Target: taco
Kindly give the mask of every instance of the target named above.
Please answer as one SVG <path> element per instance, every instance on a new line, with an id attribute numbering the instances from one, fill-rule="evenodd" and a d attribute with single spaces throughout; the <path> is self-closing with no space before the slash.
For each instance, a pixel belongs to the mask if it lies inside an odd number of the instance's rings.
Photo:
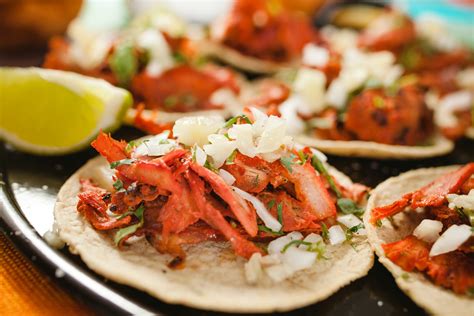
<path id="1" fill-rule="evenodd" d="M 109 279 L 138 288 L 168 303 L 181 304 L 203 309 L 231 312 L 266 312 L 290 310 L 323 300 L 352 281 L 365 275 L 373 264 L 373 254 L 366 240 L 361 217 L 367 188 L 353 183 L 345 176 L 325 163 L 325 156 L 313 149 L 297 146 L 285 133 L 284 121 L 275 116 L 269 117 L 254 109 L 246 116 L 235 117 L 226 123 L 216 118 L 199 117 L 179 119 L 173 129 L 174 138 L 169 138 L 169 132 L 131 143 L 113 140 L 109 135 L 102 134 L 91 144 L 103 157 L 94 158 L 72 176 L 60 190 L 55 208 L 55 220 L 59 235 L 69 246 L 71 252 L 79 254 L 84 262 L 93 270 Z"/>
<path id="2" fill-rule="evenodd" d="M 186 34 L 186 24 L 167 11 L 160 10 L 148 16 L 139 17 L 124 29 L 120 31 L 96 32 L 92 31 L 78 21 L 72 21 L 66 38 L 53 38 L 50 42 L 50 48 L 42 67 L 71 71 L 103 79 L 115 85 L 127 88 L 134 95 L 135 105 L 128 115 L 125 123 L 133 123 L 137 108 L 141 103 L 143 108 L 140 112 L 145 117 L 157 117 L 153 121 L 159 123 L 168 123 L 186 115 L 207 115 L 208 110 L 211 115 L 219 114 L 229 118 L 235 111 L 240 112 L 239 96 L 240 90 L 245 81 L 241 75 L 227 67 L 217 65 L 210 63 L 197 53 L 194 43 Z"/>
<path id="3" fill-rule="evenodd" d="M 473 290 L 474 286 L 474 254 L 473 250 L 474 198 L 474 162 L 461 167 L 456 166 L 420 169 L 411 171 L 385 181 L 372 191 L 364 218 L 365 227 L 368 231 L 369 242 L 379 257 L 379 261 L 392 273 L 398 286 L 420 306 L 430 313 L 440 315 L 471 315 L 474 308 Z"/>
<path id="4" fill-rule="evenodd" d="M 283 68 L 295 66 L 300 63 L 303 48 L 308 42 L 322 43 L 319 33 L 311 24 L 311 20 L 303 14 L 291 11 L 276 3 L 260 0 L 235 0 L 231 11 L 211 25 L 210 38 L 202 42 L 199 46 L 204 54 L 211 55 L 238 68 L 255 73 L 274 73 Z"/>

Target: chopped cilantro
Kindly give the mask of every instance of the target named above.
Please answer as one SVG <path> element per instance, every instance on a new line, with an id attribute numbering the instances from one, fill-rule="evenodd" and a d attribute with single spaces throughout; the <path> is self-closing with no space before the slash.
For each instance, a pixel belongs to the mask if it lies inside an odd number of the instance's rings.
<path id="1" fill-rule="evenodd" d="M 358 216 L 360 216 L 366 211 L 362 208 L 358 207 L 356 203 L 350 199 L 346 198 L 339 198 L 336 203 L 340 211 L 345 214 L 354 214 Z"/>
<path id="2" fill-rule="evenodd" d="M 115 191 L 119 191 L 123 189 L 123 182 L 119 179 L 118 179 L 113 183 L 113 187 L 117 190 Z"/>
<path id="3" fill-rule="evenodd" d="M 313 243 L 302 240 L 293 240 L 286 244 L 281 251 L 281 253 L 286 253 L 287 249 L 294 245 L 296 246 L 303 245 L 307 246 L 306 252 L 307 251 L 311 252 L 315 252 L 318 254 L 317 257 L 319 259 L 329 259 L 324 256 L 325 251 L 325 247 L 323 243 L 319 241 L 320 242 Z"/>
<path id="4" fill-rule="evenodd" d="M 185 105 L 190 107 L 195 106 L 198 102 L 197 98 L 193 95 L 188 93 L 182 96 L 182 101 L 184 104 Z"/>
<path id="5" fill-rule="evenodd" d="M 473 296 L 474 296 L 474 287 L 470 287 L 467 291 L 468 295 Z"/>
<path id="6" fill-rule="evenodd" d="M 146 208 L 142 205 L 136 209 L 133 213 L 134 216 L 138 219 L 138 223 L 119 229 L 116 233 L 114 237 L 114 241 L 116 245 L 119 245 L 122 240 L 127 237 L 135 233 L 138 229 L 139 228 L 143 226 L 144 220 L 143 214 L 145 209 Z"/>
<path id="7" fill-rule="evenodd" d="M 402 273 L 401 277 L 405 280 L 408 280 L 409 278 L 409 274 L 407 273 Z"/>
<path id="8" fill-rule="evenodd" d="M 329 236 L 329 232 L 327 227 L 325 223 L 322 223 L 321 226 L 322 230 L 321 235 L 324 240 L 328 240 Z"/>
<path id="9" fill-rule="evenodd" d="M 133 45 L 132 41 L 127 40 L 120 43 L 116 46 L 112 54 L 109 59 L 110 68 L 114 74 L 117 78 L 120 86 L 124 87 L 128 87 L 133 77 L 137 72 L 138 68 L 138 61 Z"/>
<path id="10" fill-rule="evenodd" d="M 277 217 L 279 222 L 282 226 L 282 228 L 279 230 L 281 231 L 283 230 L 283 203 L 279 203 L 277 206 Z"/>
<path id="11" fill-rule="evenodd" d="M 258 230 L 264 232 L 275 235 L 280 236 L 284 234 L 283 232 L 278 232 L 274 231 L 267 227 L 263 225 L 258 225 Z"/>
<path id="12" fill-rule="evenodd" d="M 321 174 L 325 177 L 329 184 L 331 189 L 335 194 L 339 199 L 342 195 L 338 188 L 336 186 L 332 177 L 328 172 L 322 162 L 314 155 L 313 156 L 311 161 L 313 168 L 314 168 Z"/>
<path id="13" fill-rule="evenodd" d="M 375 107 L 380 108 L 384 108 L 385 106 L 385 102 L 383 98 L 379 96 L 375 96 L 373 99 L 373 103 Z"/>
<path id="14" fill-rule="evenodd" d="M 303 165 L 306 163 L 308 156 L 301 150 L 299 151 L 298 152 L 298 156 L 300 160 L 300 164 Z"/>
<path id="15" fill-rule="evenodd" d="M 313 243 L 301 240 L 292 240 L 282 248 L 281 253 L 285 253 L 287 250 L 289 248 L 294 245 L 297 246 L 302 245 L 311 246 L 312 244 Z"/>
<path id="16" fill-rule="evenodd" d="M 376 221 L 376 226 L 378 227 L 382 227 L 383 224 L 381 220 L 380 219 Z"/>
<path id="17" fill-rule="evenodd" d="M 178 101 L 178 97 L 174 95 L 169 95 L 171 96 L 167 96 L 164 100 L 163 103 L 165 107 L 165 108 L 169 109 L 172 108 L 177 105 Z"/>
<path id="18" fill-rule="evenodd" d="M 254 187 L 257 187 L 259 184 L 259 176 L 257 173 L 257 175 L 254 179 L 253 177 L 252 183 Z"/>
<path id="19" fill-rule="evenodd" d="M 227 165 L 234 164 L 234 160 L 237 154 L 237 150 L 234 150 L 230 156 L 226 159 L 226 163 Z"/>
<path id="20" fill-rule="evenodd" d="M 237 116 L 230 119 L 225 123 L 224 128 L 228 128 L 237 123 L 238 120 L 241 119 L 245 121 L 246 123 L 250 124 L 252 123 L 250 119 L 245 115 L 239 115 L 241 116 Z"/>
<path id="21" fill-rule="evenodd" d="M 360 229 L 362 229 L 364 228 L 363 224 L 358 224 L 360 225 L 357 225 L 347 229 L 345 232 L 346 238 L 346 240 L 350 241 L 353 237 L 356 232 Z"/>
<path id="22" fill-rule="evenodd" d="M 178 63 L 186 63 L 187 61 L 187 57 L 183 54 L 179 52 L 175 52 L 173 55 L 173 57 L 177 64 Z"/>
<path id="23" fill-rule="evenodd" d="M 131 164 L 136 160 L 132 159 L 123 159 L 121 160 L 115 161 L 111 163 L 110 164 L 110 168 L 113 169 L 117 168 L 118 166 L 125 165 L 129 165 Z"/>
<path id="24" fill-rule="evenodd" d="M 142 142 L 142 141 L 137 140 L 133 140 L 129 142 L 128 142 L 125 148 L 125 150 L 128 154 L 129 153 L 135 148 L 139 146 Z"/>
<path id="25" fill-rule="evenodd" d="M 295 162 L 293 162 L 296 157 L 294 154 L 290 154 L 292 155 L 286 157 L 282 157 L 280 160 L 281 163 L 291 174 L 293 170 L 292 165 Z"/>
<path id="26" fill-rule="evenodd" d="M 270 200 L 267 206 L 268 209 L 272 209 L 276 202 L 273 198 L 271 201 Z"/>

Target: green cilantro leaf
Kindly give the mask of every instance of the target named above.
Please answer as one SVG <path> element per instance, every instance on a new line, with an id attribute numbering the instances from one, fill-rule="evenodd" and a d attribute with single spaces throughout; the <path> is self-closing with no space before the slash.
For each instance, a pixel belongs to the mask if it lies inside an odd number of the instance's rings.
<path id="1" fill-rule="evenodd" d="M 338 208 L 342 213 L 347 214 L 353 214 L 359 216 L 363 214 L 365 210 L 362 208 L 358 207 L 356 203 L 350 199 L 346 198 L 339 198 L 336 203 Z"/>
<path id="2" fill-rule="evenodd" d="M 138 60 L 134 50 L 133 42 L 128 40 L 120 43 L 116 46 L 112 54 L 109 59 L 110 68 L 114 74 L 117 78 L 120 86 L 125 87 L 129 87 L 132 77 L 137 73 L 138 67 Z"/>
<path id="3" fill-rule="evenodd" d="M 317 155 L 313 155 L 311 162 L 314 169 L 315 169 L 326 178 L 332 190 L 336 195 L 339 199 L 342 195 L 339 190 L 336 186 L 334 181 L 332 177 L 326 169 L 324 165 L 316 156 Z"/>
<path id="4" fill-rule="evenodd" d="M 129 236 L 135 233 L 138 229 L 139 228 L 143 226 L 144 220 L 143 214 L 145 209 L 145 208 L 142 204 L 140 207 L 136 209 L 133 213 L 135 217 L 139 220 L 138 223 L 119 229 L 116 233 L 114 237 L 114 241 L 116 245 L 119 245 L 120 243 L 124 238 Z"/>
<path id="5" fill-rule="evenodd" d="M 113 187 L 114 187 L 116 191 L 119 191 L 123 189 L 123 182 L 119 179 L 118 179 L 113 183 Z"/>
<path id="6" fill-rule="evenodd" d="M 225 123 L 224 128 L 228 128 L 237 123 L 238 120 L 241 119 L 245 121 L 246 123 L 250 124 L 252 123 L 250 119 L 245 115 L 239 115 L 241 116 L 237 116 L 230 119 Z"/>
<path id="7" fill-rule="evenodd" d="M 294 154 L 292 154 L 289 156 L 280 158 L 280 161 L 283 166 L 284 166 L 291 174 L 293 170 L 292 166 L 296 157 Z"/>
<path id="8" fill-rule="evenodd" d="M 227 165 L 234 164 L 234 161 L 237 154 L 237 150 L 234 150 L 230 156 L 226 159 L 226 163 Z"/>
<path id="9" fill-rule="evenodd" d="M 327 227 L 325 223 L 322 223 L 321 226 L 322 230 L 321 235 L 324 240 L 328 240 L 329 238 L 329 232 Z"/>
<path id="10" fill-rule="evenodd" d="M 118 166 L 125 165 L 129 165 L 131 164 L 136 160 L 132 159 L 123 159 L 121 160 L 115 161 L 111 163 L 110 164 L 110 168 L 113 169 L 117 168 Z"/>
<path id="11" fill-rule="evenodd" d="M 278 232 L 274 231 L 267 227 L 263 225 L 258 225 L 258 230 L 264 232 L 278 236 L 280 236 L 284 234 L 283 232 Z"/>
<path id="12" fill-rule="evenodd" d="M 375 96 L 373 99 L 373 103 L 376 108 L 384 108 L 385 106 L 385 102 L 383 98 L 379 96 Z"/>
<path id="13" fill-rule="evenodd" d="M 283 203 L 279 203 L 277 206 L 277 215 L 278 221 L 282 226 L 282 228 L 280 230 L 281 232 L 283 228 Z"/>

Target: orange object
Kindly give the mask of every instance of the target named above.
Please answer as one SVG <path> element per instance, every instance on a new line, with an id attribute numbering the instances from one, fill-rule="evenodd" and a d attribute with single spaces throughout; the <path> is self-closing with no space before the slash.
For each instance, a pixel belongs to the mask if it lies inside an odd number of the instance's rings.
<path id="1" fill-rule="evenodd" d="M 88 307 L 77 301 L 65 292 L 49 278 L 32 265 L 30 261 L 14 247 L 12 243 L 0 232 L 0 310 L 3 315 L 27 315 L 32 316 L 39 315 L 43 316 L 48 315 L 90 315 L 94 313 Z"/>

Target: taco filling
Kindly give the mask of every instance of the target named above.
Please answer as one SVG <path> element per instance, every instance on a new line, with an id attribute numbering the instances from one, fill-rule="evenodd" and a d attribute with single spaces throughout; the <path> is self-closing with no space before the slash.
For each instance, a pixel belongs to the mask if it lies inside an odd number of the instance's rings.
<path id="1" fill-rule="evenodd" d="M 308 43 L 313 42 L 321 42 L 319 34 L 312 26 L 309 18 L 304 15 L 284 9 L 282 5 L 274 1 L 252 0 L 236 0 L 230 12 L 216 23 L 212 27 L 212 36 L 214 40 L 227 47 L 234 49 L 242 54 L 264 60 L 276 62 L 290 62 L 300 59 L 303 47 Z"/>
<path id="2" fill-rule="evenodd" d="M 370 221 L 374 226 L 381 220 L 403 211 L 410 212 L 415 212 L 422 207 L 425 217 L 412 233 L 401 240 L 388 243 L 382 245 L 386 257 L 407 272 L 417 271 L 422 273 L 435 284 L 452 290 L 457 294 L 472 295 L 474 288 L 474 238 L 473 234 L 474 212 L 474 163 L 470 163 L 440 177 L 419 190 L 406 194 L 391 204 L 374 208 L 371 214 Z"/>
<path id="3" fill-rule="evenodd" d="M 236 255 L 250 259 L 246 269 L 249 282 L 254 282 L 262 264 L 269 268 L 267 274 L 275 281 L 282 281 L 296 271 L 310 267 L 318 258 L 323 261 L 325 244 L 337 245 L 365 233 L 360 218 L 367 188 L 361 185 L 339 180 L 328 173 L 324 155 L 313 149 L 296 145 L 289 136 L 285 136 L 286 127 L 284 120 L 252 109 L 248 114 L 233 118 L 225 123 L 219 119 L 199 117 L 184 118 L 177 121 L 173 129 L 173 139 L 168 131 L 144 140 L 127 143 L 113 139 L 103 132 L 91 144 L 110 164 L 115 171 L 112 190 L 103 189 L 89 179 L 82 179 L 77 210 L 96 230 L 112 232 L 117 247 L 124 247 L 135 238 L 144 236 L 160 253 L 167 253 L 175 258 L 169 262 L 170 267 L 183 267 L 187 246 L 208 241 L 228 241 Z"/>

